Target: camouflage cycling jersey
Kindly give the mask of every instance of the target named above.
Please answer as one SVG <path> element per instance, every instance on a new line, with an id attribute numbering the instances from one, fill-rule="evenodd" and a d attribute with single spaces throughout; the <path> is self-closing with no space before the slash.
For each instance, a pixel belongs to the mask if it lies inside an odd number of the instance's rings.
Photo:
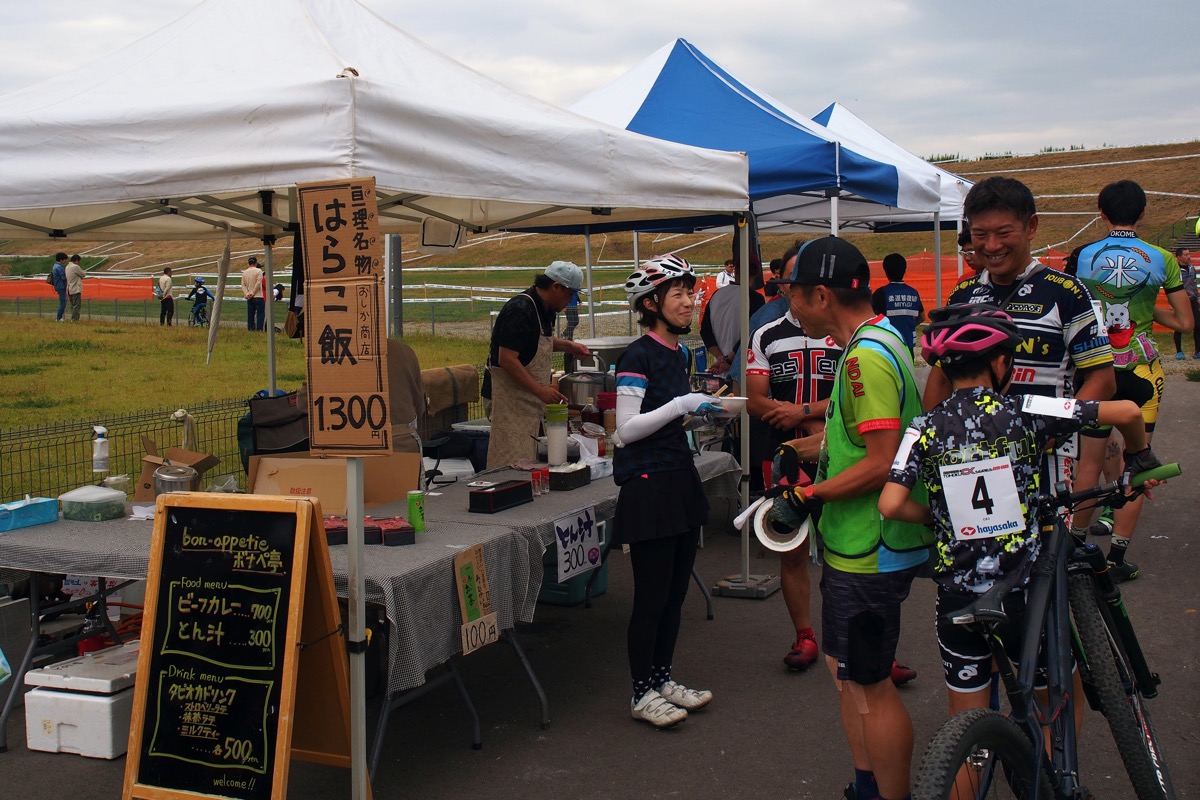
<path id="1" fill-rule="evenodd" d="M 935 569 L 938 582 L 949 590 L 985 591 L 999 577 L 1020 569 L 1023 585 L 1040 548 L 1035 512 L 1026 499 L 1040 491 L 1042 455 L 1050 439 L 1066 436 L 1095 421 L 1098 402 L 1016 395 L 1004 396 L 982 387 L 958 390 L 932 410 L 914 419 L 905 433 L 887 480 L 913 489 L 919 480 L 926 486 L 935 532 Z"/>

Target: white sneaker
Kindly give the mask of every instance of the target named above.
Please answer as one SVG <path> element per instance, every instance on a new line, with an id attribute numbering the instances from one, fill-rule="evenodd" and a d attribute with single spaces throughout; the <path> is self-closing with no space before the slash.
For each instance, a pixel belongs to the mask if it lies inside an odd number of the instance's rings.
<path id="1" fill-rule="evenodd" d="M 713 700 L 713 693 L 708 690 L 699 690 L 691 689 L 674 681 L 668 681 L 659 690 L 660 695 L 666 700 L 674 705 L 689 711 L 700 709 Z"/>
<path id="2" fill-rule="evenodd" d="M 659 692 L 651 689 L 635 705 L 631 700 L 631 714 L 634 719 L 646 721 L 658 728 L 671 727 L 687 719 L 687 711 L 665 700 Z"/>

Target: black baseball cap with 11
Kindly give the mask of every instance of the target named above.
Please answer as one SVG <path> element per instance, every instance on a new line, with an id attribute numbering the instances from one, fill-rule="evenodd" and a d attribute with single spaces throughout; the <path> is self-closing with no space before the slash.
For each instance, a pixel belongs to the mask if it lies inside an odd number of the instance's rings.
<path id="1" fill-rule="evenodd" d="M 770 281 L 775 284 L 819 285 L 835 288 L 861 288 L 869 285 L 869 266 L 865 256 L 854 246 L 845 240 L 832 236 L 807 241 L 797 253 L 793 269 L 782 278 Z"/>

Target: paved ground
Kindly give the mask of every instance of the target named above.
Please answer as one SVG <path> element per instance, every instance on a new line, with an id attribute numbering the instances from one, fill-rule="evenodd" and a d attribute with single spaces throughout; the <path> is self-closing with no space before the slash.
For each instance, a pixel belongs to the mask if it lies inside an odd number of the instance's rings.
<path id="1" fill-rule="evenodd" d="M 717 598 L 715 620 L 706 622 L 699 594 L 689 596 L 675 670 L 682 682 L 714 689 L 715 703 L 674 730 L 659 732 L 630 720 L 623 634 L 632 593 L 628 561 L 614 554 L 608 590 L 590 609 L 539 606 L 537 622 L 519 629 L 522 642 L 550 697 L 552 725 L 540 731 L 535 697 L 510 650 L 499 644 L 462 660 L 461 668 L 483 722 L 484 749 L 470 750 L 465 716 L 453 689 L 441 688 L 393 716 L 375 797 L 450 798 L 477 796 L 537 798 L 838 798 L 851 772 L 827 672 L 788 673 L 780 662 L 791 637 L 780 595 L 762 601 Z M 1142 577 L 1123 590 L 1152 668 L 1163 675 L 1162 691 L 1150 705 L 1181 798 L 1200 798 L 1200 681 L 1200 627 L 1195 576 L 1200 572 L 1195 475 L 1200 473 L 1200 384 L 1171 375 L 1157 441 L 1160 456 L 1184 463 L 1185 476 L 1162 490 L 1146 512 L 1131 556 L 1142 566 Z M 125 759 L 108 762 L 24 750 L 24 718 L 18 713 L 9 727 L 11 751 L 0 756 L 4 797 L 94 799 L 119 797 Z M 918 582 L 907 605 L 901 657 L 921 672 L 917 681 L 902 691 L 916 727 L 917 757 L 945 714 L 944 690 L 932 630 L 932 583 Z M 1133 796 L 1102 719 L 1091 713 L 1084 732 L 1084 776 L 1097 797 L 1118 800 Z M 295 764 L 290 799 L 347 797 L 349 779 L 342 771 Z M 698 564 L 708 583 L 740 570 L 738 538 L 711 531 Z M 751 558 L 752 573 L 776 570 L 773 559 Z"/>

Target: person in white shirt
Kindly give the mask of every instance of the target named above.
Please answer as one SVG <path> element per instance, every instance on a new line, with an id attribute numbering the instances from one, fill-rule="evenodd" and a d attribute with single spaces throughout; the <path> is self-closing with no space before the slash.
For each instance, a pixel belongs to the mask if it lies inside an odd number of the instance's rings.
<path id="1" fill-rule="evenodd" d="M 241 287 L 246 299 L 247 307 L 247 329 L 253 331 L 263 331 L 265 327 L 265 306 L 263 282 L 264 271 L 258 267 L 257 258 L 252 256 L 248 260 L 248 267 L 243 271 L 241 279 Z"/>

